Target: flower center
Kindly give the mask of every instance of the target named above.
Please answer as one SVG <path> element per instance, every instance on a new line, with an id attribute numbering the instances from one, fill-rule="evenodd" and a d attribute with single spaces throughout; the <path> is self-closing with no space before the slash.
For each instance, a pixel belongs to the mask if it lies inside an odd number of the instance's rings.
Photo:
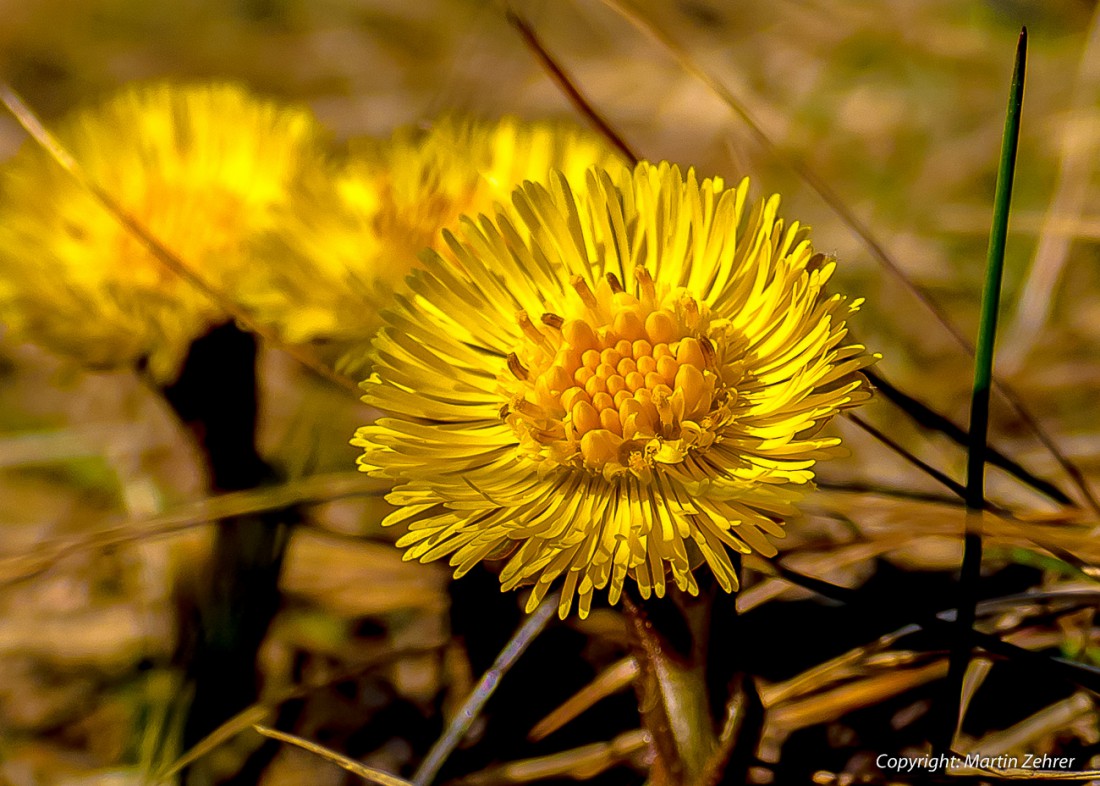
<path id="1" fill-rule="evenodd" d="M 567 309 L 568 317 L 544 313 L 543 328 L 536 327 L 525 314 L 519 315 L 520 325 L 530 342 L 508 357 L 510 373 L 505 385 L 512 399 L 504 418 L 514 427 L 526 451 L 557 463 L 583 467 L 610 476 L 630 471 L 645 478 L 654 462 L 673 463 L 683 460 L 689 450 L 711 445 L 715 429 L 736 393 L 721 382 L 714 343 L 707 335 L 711 326 L 708 310 L 682 289 L 660 293 L 648 272 L 641 268 L 636 275 L 638 295 L 629 294 L 612 274 L 593 289 L 579 278 L 573 282 L 577 298 Z"/>

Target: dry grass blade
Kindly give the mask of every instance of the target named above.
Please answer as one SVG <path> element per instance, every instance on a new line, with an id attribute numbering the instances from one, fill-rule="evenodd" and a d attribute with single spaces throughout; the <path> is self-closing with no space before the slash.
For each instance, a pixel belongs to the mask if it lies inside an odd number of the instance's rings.
<path id="1" fill-rule="evenodd" d="M 129 522 L 107 529 L 58 541 L 45 542 L 31 551 L 0 559 L 0 587 L 34 578 L 50 568 L 69 555 L 88 550 L 102 550 L 145 539 L 164 536 L 185 530 L 197 525 L 227 518 L 280 509 L 293 505 L 333 500 L 345 497 L 376 495 L 383 489 L 379 483 L 359 473 L 350 472 L 320 475 L 268 488 L 228 493 L 187 505 L 163 515 Z"/>
<path id="2" fill-rule="evenodd" d="M 28 134 L 67 172 L 106 208 L 146 249 L 157 261 L 174 274 L 187 281 L 213 300 L 223 311 L 249 330 L 285 352 L 296 361 L 319 376 L 358 395 L 358 386 L 355 381 L 331 369 L 310 353 L 301 348 L 285 344 L 272 332 L 252 318 L 250 314 L 196 273 L 182 260 L 151 233 L 110 194 L 87 174 L 79 163 L 41 122 L 36 115 L 7 83 L 0 82 L 0 100 Z"/>
<path id="3" fill-rule="evenodd" d="M 260 734 L 279 741 L 297 746 L 339 766 L 366 781 L 384 786 L 412 786 L 409 781 L 379 770 L 364 765 L 320 745 L 296 736 L 257 724 L 252 727 Z"/>
<path id="4" fill-rule="evenodd" d="M 957 539 L 965 514 L 957 503 L 936 499 L 899 498 L 891 496 L 843 493 L 823 485 L 813 497 L 812 506 L 819 514 L 859 522 L 859 535 L 871 542 L 883 541 L 903 547 L 907 538 L 914 542 L 922 538 L 938 536 Z M 1008 549 L 1043 549 L 1066 563 L 1065 568 L 1077 568 L 1091 580 L 1097 577 L 1091 565 L 1100 565 L 1100 541 L 1096 536 L 1096 522 L 1090 517 L 1059 514 L 1043 517 L 1015 515 L 1005 511 L 986 512 L 985 530 L 988 543 L 993 547 Z M 797 564 L 806 565 L 835 551 L 834 546 L 813 554 L 799 555 Z M 739 599 L 739 605 L 753 596 L 755 586 L 744 591 Z M 766 572 L 768 568 L 761 562 L 752 562 L 753 566 Z M 823 563 L 822 571 L 829 567 Z"/>
<path id="5" fill-rule="evenodd" d="M 154 784 L 160 784 L 170 780 L 179 773 L 229 740 L 263 720 L 273 711 L 273 707 L 262 705 L 253 705 L 240 712 L 213 731 L 161 772 L 156 773 L 152 779 Z"/>
<path id="6" fill-rule="evenodd" d="M 888 647 L 892 646 L 908 629 L 902 629 L 878 639 L 870 644 L 855 648 L 829 661 L 809 669 L 783 682 L 763 687 L 760 692 L 762 702 L 767 708 L 777 707 L 791 701 L 823 690 L 830 685 L 865 675 L 866 666 L 872 662 L 877 668 L 899 668 L 910 664 L 918 657 L 917 653 L 908 651 L 882 652 Z"/>
<path id="7" fill-rule="evenodd" d="M 1100 777 L 1100 770 L 1074 771 L 1026 769 L 1020 768 L 974 768 L 960 767 L 946 770 L 947 775 L 959 777 L 971 777 L 977 775 L 992 775 L 1004 780 L 1035 780 L 1043 782 L 1062 781 L 1085 781 Z"/>
<path id="8" fill-rule="evenodd" d="M 550 755 L 512 762 L 475 773 L 453 782 L 451 786 L 502 786 L 506 784 L 527 783 L 550 778 L 571 778 L 579 780 L 587 780 L 624 761 L 646 750 L 649 744 L 649 734 L 643 730 L 639 729 L 622 733 L 609 742 L 592 744 Z"/>
<path id="9" fill-rule="evenodd" d="M 828 558 L 828 563 L 812 556 L 799 564 L 819 572 L 915 544 L 923 536 L 948 535 L 954 537 L 957 531 L 947 524 L 954 520 L 938 512 L 934 521 L 928 518 L 926 504 L 959 508 L 962 502 L 951 499 L 899 493 L 889 489 L 820 483 L 819 488 L 823 490 L 860 493 L 892 498 L 875 506 L 881 510 L 896 510 L 905 530 L 863 531 L 873 542 L 831 549 L 819 556 Z M 1039 548 L 1063 563 L 1063 569 L 1081 578 L 1100 581 L 1100 570 L 1093 563 L 1100 559 L 1100 554 L 1095 545 L 1093 528 L 1086 522 L 1074 522 L 1071 517 L 1057 517 L 1048 521 L 1016 518 L 1008 511 L 988 511 L 987 516 L 988 536 L 991 543 L 1004 547 Z M 767 580 L 742 592 L 738 600 L 739 607 L 746 610 L 784 593 L 786 588 L 772 580 Z M 838 513 L 857 519 L 866 512 L 865 506 L 851 511 L 850 506 L 829 504 L 831 500 L 819 494 L 817 500 Z"/>
<path id="10" fill-rule="evenodd" d="M 871 560 L 897 549 L 913 545 L 913 533 L 899 532 L 880 537 L 870 542 L 860 542 L 831 549 L 801 554 L 795 559 L 788 555 L 788 561 L 796 564 L 801 571 L 819 575 Z M 779 578 L 767 578 L 742 591 L 737 598 L 737 610 L 742 613 L 758 607 L 781 596 L 790 589 L 789 582 Z M 765 561 L 753 555 L 747 555 L 746 564 L 762 571 L 766 570 Z"/>
<path id="11" fill-rule="evenodd" d="M 1051 656 L 1032 650 L 1047 646 L 1054 646 L 1061 641 L 1062 632 L 1052 634 L 1053 638 L 1041 646 L 1035 643 L 1035 636 L 1027 637 L 1026 646 L 1016 643 L 1021 636 L 1001 637 L 970 628 L 968 639 L 971 648 L 980 647 L 992 655 L 1013 659 L 1020 664 L 1057 676 L 1089 690 L 1100 692 L 1100 667 L 1056 656 Z M 768 566 L 774 574 L 786 579 L 792 584 L 819 594 L 828 599 L 846 604 L 854 608 L 867 608 L 868 604 L 860 592 L 809 576 L 793 570 L 777 561 Z M 959 627 L 955 624 L 956 610 L 931 614 L 921 609 L 909 610 L 915 620 L 911 625 L 910 632 L 925 628 L 937 636 L 956 635 Z"/>
<path id="12" fill-rule="evenodd" d="M 960 692 L 959 711 L 960 718 L 965 718 L 972 702 L 979 689 L 992 670 L 993 662 L 986 658 L 977 657 L 971 660 L 966 671 Z"/>
<path id="13" fill-rule="evenodd" d="M 446 646 L 445 641 L 428 642 L 422 646 L 397 648 L 379 653 L 368 661 L 327 675 L 326 679 L 294 687 L 262 702 L 250 706 L 218 727 L 189 751 L 154 776 L 153 783 L 158 784 L 168 780 L 223 743 L 263 720 L 278 709 L 285 702 L 307 696 L 311 691 L 392 663 L 402 658 L 438 652 Z"/>
<path id="14" fill-rule="evenodd" d="M 778 707 L 768 709 L 769 732 L 789 733 L 805 727 L 836 720 L 857 709 L 875 704 L 908 690 L 941 678 L 947 674 L 947 659 L 939 659 L 934 662 L 912 669 L 896 669 L 869 677 L 799 701 L 789 701 Z"/>
<path id="15" fill-rule="evenodd" d="M 0 469 L 6 469 L 65 462 L 75 458 L 94 457 L 102 455 L 105 445 L 137 445 L 143 436 L 139 425 L 121 420 L 114 420 L 109 422 L 76 424 L 62 429 L 43 430 L 0 437 Z"/>
<path id="16" fill-rule="evenodd" d="M 816 484 L 817 489 L 864 496 L 878 496 L 901 501 L 924 502 L 945 505 L 951 507 L 962 507 L 964 503 L 960 498 L 930 492 L 926 492 L 904 488 L 859 481 L 844 482 L 840 481 L 818 480 Z"/>
<path id="17" fill-rule="evenodd" d="M 851 413 L 845 413 L 844 417 L 904 459 L 912 465 L 943 485 L 961 498 L 965 497 L 965 487 L 942 472 L 916 456 L 880 430 L 858 416 Z"/>
<path id="18" fill-rule="evenodd" d="M 919 426 L 937 431 L 947 436 L 958 445 L 965 446 L 970 438 L 967 431 L 916 398 L 900 390 L 873 368 L 862 371 L 877 391 L 901 409 Z M 1073 506 L 1073 500 L 1054 484 L 1029 472 L 1020 464 L 990 444 L 986 452 L 986 459 L 990 464 L 998 467 L 1061 505 Z"/>
<path id="19" fill-rule="evenodd" d="M 532 728 L 528 736 L 531 741 L 539 741 L 562 727 L 601 700 L 627 687 L 638 673 L 638 665 L 633 657 L 626 657 L 606 668 L 591 682 L 568 699 Z"/>
<path id="20" fill-rule="evenodd" d="M 868 696 L 891 685 L 902 688 L 904 682 L 895 684 L 888 681 L 871 687 L 853 688 L 859 684 L 883 675 L 902 673 L 922 655 L 911 651 L 884 651 L 914 629 L 907 627 L 881 637 L 869 644 L 856 648 L 780 683 L 774 684 L 761 689 L 762 702 L 774 713 L 791 712 L 796 719 L 818 722 L 816 713 L 835 711 L 836 705 L 851 701 L 858 695 Z M 1064 727 L 1075 718 L 1092 709 L 1093 703 L 1087 694 L 1081 693 L 1071 700 L 1054 705 L 1012 729 L 992 735 L 972 747 L 984 754 L 995 755 L 1048 731 Z M 1058 645 L 1057 635 L 1036 638 L 1033 633 L 1025 630 L 1006 637 L 1016 643 L 1034 648 Z M 1020 598 L 1005 598 L 983 604 L 983 611 L 1008 604 L 1015 608 L 1022 608 Z M 934 664 L 941 674 L 945 669 L 945 662 L 941 659 Z M 988 667 L 989 661 L 984 659 L 974 662 Z M 883 699 L 893 694 L 886 692 Z"/>
<path id="21" fill-rule="evenodd" d="M 1080 216 L 1071 218 L 1066 216 L 1047 216 L 1038 212 L 1021 210 L 1014 216 L 1014 232 L 1019 235 L 1039 235 L 1046 233 L 1052 236 L 1069 236 L 1079 240 L 1092 241 L 1100 240 L 1100 220 L 1095 216 Z M 936 224 L 946 231 L 967 235 L 983 235 L 987 234 L 988 211 L 981 209 L 959 205 L 952 205 L 946 208 L 946 212 L 937 218 Z"/>
<path id="22" fill-rule="evenodd" d="M 970 746 L 971 750 L 980 751 L 983 756 L 997 756 L 1021 749 L 1034 741 L 1055 733 L 1066 728 L 1079 719 L 1096 712 L 1095 702 L 1087 693 L 1078 693 L 1066 699 L 1051 705 L 1010 727 L 990 734 Z"/>

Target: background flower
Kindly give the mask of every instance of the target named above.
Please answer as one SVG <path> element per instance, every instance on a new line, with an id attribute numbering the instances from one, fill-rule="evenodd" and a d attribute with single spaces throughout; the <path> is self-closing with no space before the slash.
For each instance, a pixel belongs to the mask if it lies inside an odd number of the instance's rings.
<path id="1" fill-rule="evenodd" d="M 320 133 L 310 112 L 259 98 L 232 84 L 184 85 L 161 83 L 127 89 L 102 105 L 75 113 L 56 132 L 87 175 L 204 280 L 223 289 L 246 260 L 246 238 L 271 220 L 270 208 L 285 198 L 287 179 L 313 152 Z M 227 316 L 211 298 L 163 266 L 87 189 L 32 142 L 3 168 L 0 225 L 0 317 L 17 335 L 94 367 L 118 367 L 147 357 L 151 373 L 161 381 L 173 378 L 191 340 Z"/>
<path id="2" fill-rule="evenodd" d="M 804 228 L 777 219 L 778 196 L 759 203 L 744 221 L 748 182 L 727 190 L 720 179 L 698 181 L 693 171 L 642 162 L 633 173 L 589 170 L 585 195 L 575 196 L 566 178 L 556 173 L 550 188 L 528 182 L 513 194 L 518 223 L 507 212 L 462 222 L 459 238 L 447 233 L 445 254 L 425 253 L 426 272 L 409 280 L 416 297 L 403 298 L 374 342 L 375 373 L 364 385 L 366 402 L 391 415 L 361 429 L 353 443 L 363 447 L 362 469 L 398 482 L 388 501 L 401 507 L 385 523 L 407 525 L 406 557 L 426 561 L 448 556 L 459 577 L 484 557 L 511 555 L 500 577 L 506 589 L 534 582 L 529 608 L 535 607 L 557 578 L 565 577 L 559 614 L 565 617 L 576 593 L 582 617 L 588 614 L 594 590 L 607 588 L 614 604 L 631 575 L 645 597 L 666 592 L 666 573 L 681 590 L 696 592 L 692 568 L 704 559 L 727 592 L 738 583 L 728 551 L 775 553 L 765 535 L 782 536 L 781 522 L 812 478 L 814 462 L 833 453 L 840 440 L 818 432 L 834 414 L 869 397 L 859 369 L 873 362 L 861 345 L 846 343 L 845 317 L 859 305 L 824 291 L 835 264 L 813 253 Z"/>
<path id="3" fill-rule="evenodd" d="M 512 118 L 486 122 L 449 116 L 428 129 L 404 128 L 385 141 L 356 140 L 346 160 L 332 163 L 328 169 L 304 172 L 277 225 L 259 242 L 262 265 L 255 266 L 240 287 L 241 299 L 263 321 L 276 327 L 288 342 L 316 340 L 365 344 L 380 325 L 379 311 L 392 305 L 393 296 L 425 247 L 441 248 L 441 229 L 456 227 L 460 215 L 494 211 L 494 204 L 507 201 L 512 188 L 527 179 L 545 180 L 551 168 L 561 170 L 573 185 L 582 188 L 584 171 L 591 165 L 614 167 L 617 157 L 599 136 L 566 122 L 525 122 Z"/>

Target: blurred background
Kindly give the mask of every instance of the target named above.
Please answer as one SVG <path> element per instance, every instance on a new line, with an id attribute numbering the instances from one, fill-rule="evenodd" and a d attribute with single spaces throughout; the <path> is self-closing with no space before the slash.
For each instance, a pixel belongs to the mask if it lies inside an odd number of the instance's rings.
<path id="1" fill-rule="evenodd" d="M 975 334 L 997 159 L 1014 48 L 1022 24 L 1031 31 L 1030 55 L 997 366 L 1064 454 L 1094 482 L 1100 470 L 1097 394 L 1100 389 L 1100 211 L 1094 170 L 1100 139 L 1100 16 L 1085 0 L 893 0 L 889 2 L 642 0 L 622 6 L 579 0 L 515 5 L 597 109 L 645 158 L 670 160 L 731 179 L 751 176 L 755 198 L 781 192 L 784 216 L 813 226 L 816 248 L 840 258 L 836 289 L 868 299 L 852 330 L 884 358 L 878 370 L 898 387 L 960 424 L 966 424 L 972 359 L 928 308 L 931 301 L 965 338 Z M 210 521 L 227 514 L 301 501 L 306 522 L 295 530 L 281 577 L 282 605 L 259 656 L 263 698 L 295 732 L 392 772 L 408 773 L 520 620 L 517 597 L 499 595 L 487 570 L 452 588 L 445 566 L 406 564 L 378 524 L 386 509 L 377 485 L 356 473 L 350 437 L 371 415 L 350 394 L 313 377 L 277 350 L 261 356 L 261 447 L 287 480 L 277 488 L 210 499 L 197 450 L 158 395 L 133 373 L 86 373 L 0 335 L 0 784 L 137 784 L 176 760 L 184 681 L 177 655 L 210 541 Z M 457 109 L 482 116 L 571 117 L 575 111 L 495 4 L 461 0 L 221 0 L 0 0 L 0 73 L 48 123 L 137 79 L 236 79 L 254 90 L 307 103 L 338 138 L 374 136 Z M 787 540 L 792 563 L 836 581 L 894 592 L 946 592 L 960 555 L 958 510 L 942 487 L 851 425 L 838 423 L 852 456 L 821 468 L 822 486 Z M 634 739 L 566 759 L 563 770 L 499 770 L 504 761 L 554 754 L 631 731 L 632 694 L 623 692 L 541 743 L 525 740 L 533 723 L 623 655 L 621 621 L 610 611 L 552 628 L 510 677 L 511 699 L 493 703 L 443 780 L 481 771 L 471 784 L 599 775 L 600 783 L 641 783 L 644 754 Z M 937 676 L 929 670 L 886 689 L 877 683 L 837 715 L 818 706 L 774 720 L 762 757 L 815 771 L 858 771 L 875 723 L 900 735 L 899 714 L 928 698 L 909 692 Z M 748 599 L 762 677 L 774 685 L 905 622 L 845 617 L 750 575 Z M 1030 740 L 1094 752 L 1096 719 L 1091 703 L 1059 684 L 1011 695 L 1014 711 L 993 721 L 975 704 L 974 739 L 1072 699 L 1074 710 Z M 1030 517 L 1087 563 L 1093 514 L 1075 518 L 995 471 L 990 496 Z M 991 440 L 1028 469 L 1082 498 L 1063 470 L 1004 400 L 995 397 Z M 989 573 L 1005 593 L 1068 579 L 1011 531 L 994 535 Z M 880 396 L 864 416 L 928 462 L 961 481 L 966 455 L 948 440 L 910 424 Z M 304 751 L 283 746 L 253 779 L 269 784 L 352 782 L 352 776 Z M 1086 660 L 1097 658 L 1091 613 L 1045 623 L 1057 634 L 1042 646 Z M 247 730 L 206 754 L 227 779 L 260 741 Z M 25 140 L 13 118 L 0 116 L 0 158 L 12 155 Z M 925 303 L 882 263 L 883 256 L 925 294 Z M 759 780 L 785 782 L 778 766 L 753 772 Z M 731 106 L 693 68 L 728 89 Z"/>

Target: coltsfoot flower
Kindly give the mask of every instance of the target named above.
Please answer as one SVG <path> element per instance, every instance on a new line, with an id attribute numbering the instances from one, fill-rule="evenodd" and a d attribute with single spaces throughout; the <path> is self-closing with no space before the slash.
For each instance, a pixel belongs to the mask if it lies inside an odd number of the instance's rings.
<path id="1" fill-rule="evenodd" d="M 162 83 L 128 88 L 102 105 L 74 114 L 56 132 L 88 176 L 204 280 L 223 290 L 246 264 L 248 236 L 266 226 L 272 206 L 285 198 L 290 177 L 313 152 L 321 131 L 309 112 L 250 95 L 245 89 L 231 84 L 185 85 Z M 84 186 L 30 142 L 0 173 L 0 318 L 17 335 L 93 367 L 121 367 L 147 357 L 151 374 L 163 382 L 174 377 L 192 339 L 228 317 L 208 295 L 165 268 Z"/>
<path id="2" fill-rule="evenodd" d="M 508 557 L 500 577 L 505 590 L 533 583 L 529 611 L 563 578 L 559 612 L 564 618 L 578 595 L 580 615 L 587 616 L 595 591 L 606 589 L 615 604 L 630 576 L 644 597 L 664 595 L 669 580 L 684 592 L 698 591 L 692 569 L 704 560 L 726 592 L 736 589 L 737 577 L 729 552 L 775 554 L 767 536 L 782 537 L 784 519 L 813 478 L 815 462 L 836 453 L 839 439 L 819 433 L 833 415 L 870 397 L 861 369 L 874 361 L 861 345 L 846 342 L 845 320 L 860 304 L 825 290 L 836 263 L 814 254 L 803 227 L 777 219 L 778 196 L 762 201 L 744 221 L 748 182 L 727 190 L 720 179 L 702 180 L 667 164 L 642 164 L 615 177 L 593 168 L 583 198 L 574 195 L 567 180 L 556 174 L 549 188 L 527 182 L 512 195 L 520 226 L 506 213 L 463 222 L 442 253 L 425 253 L 425 270 L 409 279 L 415 295 L 400 299 L 373 343 L 374 374 L 363 384 L 365 401 L 386 414 L 356 434 L 362 470 L 396 481 L 388 500 L 400 508 L 383 522 L 408 528 L 398 542 L 408 558 L 428 561 L 448 556 L 459 577 L 484 558 Z"/>
<path id="3" fill-rule="evenodd" d="M 393 296 L 426 247 L 442 248 L 442 228 L 457 228 L 459 216 L 493 212 L 495 203 L 508 201 L 513 188 L 528 179 L 545 181 L 551 169 L 560 169 L 575 188 L 583 188 L 585 170 L 592 165 L 613 168 L 618 157 L 599 136 L 566 122 L 523 122 L 511 117 L 492 122 L 447 116 L 427 130 L 405 127 L 388 140 L 356 142 L 347 159 L 301 177 L 275 228 L 260 240 L 258 256 L 263 259 L 240 288 L 240 297 L 255 315 L 292 343 L 320 340 L 337 344 L 365 345 L 380 325 L 379 311 L 392 305 Z"/>

